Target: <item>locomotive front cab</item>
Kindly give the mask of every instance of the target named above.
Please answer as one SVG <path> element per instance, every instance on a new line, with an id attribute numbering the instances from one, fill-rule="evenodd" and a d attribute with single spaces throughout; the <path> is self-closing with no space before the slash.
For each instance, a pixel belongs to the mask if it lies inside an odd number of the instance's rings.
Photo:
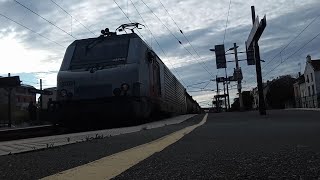
<path id="1" fill-rule="evenodd" d="M 138 79 L 136 58 L 130 54 L 129 50 L 130 42 L 130 35 L 116 35 L 109 37 L 102 37 L 90 39 L 78 40 L 71 44 L 68 48 L 58 75 L 58 82 L 59 100 L 84 100 L 126 95 L 132 95 L 133 85 Z M 130 77 L 126 75 L 130 73 Z"/>
<path id="2" fill-rule="evenodd" d="M 61 105 L 64 113 L 78 114 L 78 112 L 91 113 L 113 113 L 117 115 L 141 115 L 140 110 L 141 83 L 139 81 L 139 66 L 141 59 L 145 52 L 139 47 L 142 46 L 141 40 L 135 33 L 130 34 L 114 35 L 105 37 L 101 36 L 97 38 L 78 40 L 74 41 L 67 49 L 58 75 L 57 82 L 58 97 L 57 98 Z"/>

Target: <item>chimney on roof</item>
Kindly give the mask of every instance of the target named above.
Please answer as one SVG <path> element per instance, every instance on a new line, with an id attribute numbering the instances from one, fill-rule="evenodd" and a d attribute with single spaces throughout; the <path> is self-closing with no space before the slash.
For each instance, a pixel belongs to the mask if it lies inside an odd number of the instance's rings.
<path id="1" fill-rule="evenodd" d="M 310 63 L 311 63 L 311 56 L 309 54 L 306 58 L 307 62 Z"/>

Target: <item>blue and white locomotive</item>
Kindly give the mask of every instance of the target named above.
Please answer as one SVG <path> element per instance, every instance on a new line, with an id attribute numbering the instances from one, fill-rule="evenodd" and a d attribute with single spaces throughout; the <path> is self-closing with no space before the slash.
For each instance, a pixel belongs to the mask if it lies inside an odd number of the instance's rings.
<path id="1" fill-rule="evenodd" d="M 84 114 L 104 114 L 106 118 L 111 115 L 133 117 L 139 119 L 146 119 L 155 114 L 174 114 L 199 113 L 201 109 L 199 105 L 192 98 L 181 84 L 157 55 L 138 35 L 133 32 L 133 29 L 139 27 L 139 23 L 123 24 L 116 30 L 121 31 L 126 31 L 129 27 L 132 33 L 126 34 L 119 34 L 111 32 L 107 29 L 102 31 L 102 35 L 96 38 L 76 40 L 68 46 L 57 78 L 57 89 L 58 93 L 57 98 L 61 108 L 62 114 L 68 117 L 64 120 L 70 120 L 77 115 Z"/>

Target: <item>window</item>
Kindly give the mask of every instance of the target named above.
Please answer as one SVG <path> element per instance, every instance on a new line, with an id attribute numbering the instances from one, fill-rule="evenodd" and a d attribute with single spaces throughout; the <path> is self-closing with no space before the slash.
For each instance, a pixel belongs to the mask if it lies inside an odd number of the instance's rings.
<path id="1" fill-rule="evenodd" d="M 313 74 L 311 72 L 310 79 L 311 77 L 311 82 L 313 82 Z"/>
<path id="2" fill-rule="evenodd" d="M 312 95 L 315 95 L 315 92 L 314 85 L 312 85 Z"/>
<path id="3" fill-rule="evenodd" d="M 306 82 L 309 83 L 309 76 L 307 74 L 307 78 Z"/>
<path id="4" fill-rule="evenodd" d="M 75 50 L 71 61 L 71 65 L 70 69 L 80 69 L 89 66 L 100 64 L 101 66 L 114 65 L 122 64 L 126 63 L 128 53 L 129 45 L 129 37 L 116 36 L 114 37 L 89 39 L 85 40 L 81 40 L 77 41 Z"/>
<path id="5" fill-rule="evenodd" d="M 310 86 L 308 86 L 308 96 L 310 96 L 311 95 L 310 90 Z"/>

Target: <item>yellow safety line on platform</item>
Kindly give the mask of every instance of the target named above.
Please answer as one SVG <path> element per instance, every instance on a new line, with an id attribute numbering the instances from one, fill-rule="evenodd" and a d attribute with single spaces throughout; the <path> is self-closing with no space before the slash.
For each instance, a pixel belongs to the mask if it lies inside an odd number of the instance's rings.
<path id="1" fill-rule="evenodd" d="M 148 143 L 137 146 L 132 148 L 100 159 L 62 172 L 43 178 L 44 180 L 69 179 L 85 180 L 102 179 L 110 179 L 122 173 L 138 163 L 149 157 L 155 153 L 161 151 L 167 147 L 181 139 L 181 138 L 206 122 L 208 114 L 206 114 L 200 123 L 185 128 Z"/>

